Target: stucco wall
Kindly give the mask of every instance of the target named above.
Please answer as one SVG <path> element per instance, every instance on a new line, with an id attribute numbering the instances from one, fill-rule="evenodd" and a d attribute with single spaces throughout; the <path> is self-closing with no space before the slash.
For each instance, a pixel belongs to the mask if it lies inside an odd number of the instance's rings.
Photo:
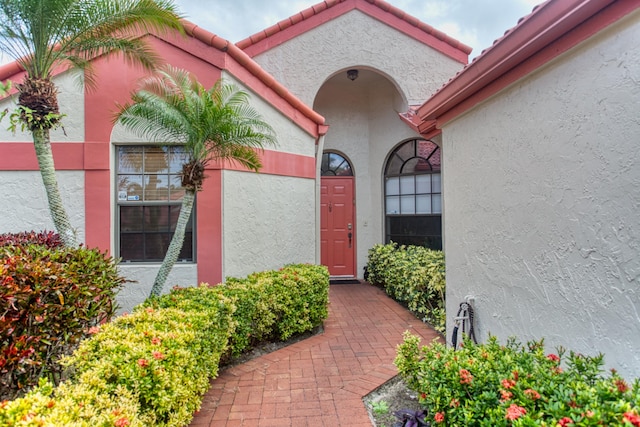
<path id="1" fill-rule="evenodd" d="M 640 50 L 631 48 L 640 37 L 640 12 L 592 38 L 443 128 L 443 169 L 448 331 L 452 331 L 452 318 L 465 295 L 475 295 L 477 336 L 485 341 L 489 332 L 503 339 L 513 334 L 523 341 L 544 338 L 549 349 L 561 345 L 585 354 L 606 353 L 605 363 L 627 376 L 640 376 L 640 181 L 640 118 L 638 107 L 640 103 Z"/>
<path id="2" fill-rule="evenodd" d="M 28 231 L 55 230 L 50 214 L 45 191 L 40 172 L 36 171 L 0 171 L 0 181 L 3 187 L 0 197 L 0 233 Z M 84 171 L 58 171 L 57 174 L 59 187 L 65 208 L 70 216 L 70 220 L 77 233 L 78 240 L 82 242 L 85 236 L 85 226 L 84 217 L 85 213 L 84 192 Z"/>
<path id="3" fill-rule="evenodd" d="M 123 263 L 119 265 L 119 273 L 128 280 L 118 293 L 116 298 L 119 308 L 117 313 L 131 312 L 135 306 L 145 301 L 149 294 L 160 265 L 140 264 L 135 265 Z M 164 293 L 169 292 L 172 287 L 176 285 L 185 287 L 198 285 L 197 270 L 197 264 L 181 264 L 179 263 L 174 266 L 169 275 L 165 286 Z"/>
<path id="4" fill-rule="evenodd" d="M 279 268 L 288 263 L 315 263 L 316 250 L 315 239 L 315 180 L 309 179 L 272 175 L 249 172 L 224 171 L 222 183 L 223 187 L 223 276 L 241 277 L 256 271 Z"/>
<path id="5" fill-rule="evenodd" d="M 260 65 L 308 105 L 312 105 L 316 94 L 324 82 L 337 71 L 355 67 L 367 67 L 376 69 L 395 80 L 400 90 L 410 105 L 421 103 L 461 68 L 463 65 L 416 40 L 380 22 L 357 10 L 353 10 L 278 46 L 254 57 Z"/>
<path id="6" fill-rule="evenodd" d="M 262 98 L 258 93 L 254 92 L 228 72 L 223 72 L 222 78 L 229 83 L 234 84 L 250 95 L 249 104 L 260 113 L 262 120 L 274 128 L 276 136 L 277 142 L 276 146 L 267 146 L 266 149 L 294 154 L 315 157 L 315 138 L 310 135 L 269 103 Z"/>

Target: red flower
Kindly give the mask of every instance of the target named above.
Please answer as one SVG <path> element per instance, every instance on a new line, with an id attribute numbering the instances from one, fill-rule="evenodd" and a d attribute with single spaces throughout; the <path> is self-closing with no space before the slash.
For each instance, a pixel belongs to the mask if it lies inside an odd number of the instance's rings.
<path id="1" fill-rule="evenodd" d="M 153 351 L 152 354 L 154 358 L 154 359 L 158 360 L 162 360 L 166 357 L 165 356 L 162 352 L 158 351 Z"/>
<path id="2" fill-rule="evenodd" d="M 528 389 L 524 391 L 524 392 L 527 397 L 533 400 L 536 400 L 541 398 L 540 394 L 536 391 L 532 389 Z"/>
<path id="3" fill-rule="evenodd" d="M 629 422 L 630 423 L 634 426 L 636 427 L 640 427 L 640 416 L 637 415 L 632 412 L 625 412 L 624 414 L 623 421 Z"/>
<path id="4" fill-rule="evenodd" d="M 559 356 L 558 356 L 554 354 L 548 354 L 547 356 L 547 360 L 548 359 L 555 362 L 559 362 L 560 360 Z"/>
<path id="5" fill-rule="evenodd" d="M 569 424 L 574 424 L 574 422 L 571 418 L 567 417 L 564 417 L 558 421 L 558 426 L 563 427 Z"/>
<path id="6" fill-rule="evenodd" d="M 460 383 L 463 384 L 471 384 L 473 379 L 473 376 L 468 370 L 464 369 L 460 369 L 459 373 L 461 380 L 460 378 Z"/>
<path id="7" fill-rule="evenodd" d="M 520 418 L 521 416 L 526 414 L 526 409 L 515 404 L 511 404 L 509 408 L 507 408 L 507 410 L 506 419 L 510 420 L 514 420 Z"/>
<path id="8" fill-rule="evenodd" d="M 501 397 L 502 402 L 510 400 L 513 396 L 514 395 L 510 392 L 505 390 L 500 390 L 501 395 L 502 399 Z"/>
<path id="9" fill-rule="evenodd" d="M 91 334 L 95 334 L 99 332 L 100 331 L 99 327 L 95 326 L 93 326 L 89 328 L 88 333 Z"/>
<path id="10" fill-rule="evenodd" d="M 139 361 L 137 362 L 139 366 L 144 368 L 144 367 L 148 366 L 148 361 L 145 359 L 142 358 L 137 360 Z"/>
<path id="11" fill-rule="evenodd" d="M 501 384 L 507 389 L 513 388 L 516 384 L 516 381 L 514 380 L 505 379 L 501 381 Z"/>
<path id="12" fill-rule="evenodd" d="M 629 390 L 629 386 L 628 385 L 625 381 L 624 379 L 616 379 L 615 382 L 615 384 L 617 388 L 620 393 L 624 393 Z"/>
<path id="13" fill-rule="evenodd" d="M 153 339 L 152 337 L 151 343 L 154 345 L 159 345 L 161 342 L 160 338 L 154 337 Z"/>
<path id="14" fill-rule="evenodd" d="M 444 413 L 440 412 L 437 412 L 434 417 L 434 419 L 436 423 L 440 423 L 444 422 Z"/>
<path id="15" fill-rule="evenodd" d="M 114 422 L 114 426 L 117 427 L 126 427 L 130 425 L 130 424 L 129 420 L 125 417 L 123 417 L 118 419 Z"/>

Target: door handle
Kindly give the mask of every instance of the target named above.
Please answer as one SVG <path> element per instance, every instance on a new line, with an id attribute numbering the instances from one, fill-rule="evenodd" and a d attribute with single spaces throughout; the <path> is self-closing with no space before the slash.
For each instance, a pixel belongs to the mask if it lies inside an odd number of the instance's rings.
<path id="1" fill-rule="evenodd" d="M 352 232 L 349 232 L 348 234 L 349 244 L 349 248 L 353 247 L 352 246 Z"/>

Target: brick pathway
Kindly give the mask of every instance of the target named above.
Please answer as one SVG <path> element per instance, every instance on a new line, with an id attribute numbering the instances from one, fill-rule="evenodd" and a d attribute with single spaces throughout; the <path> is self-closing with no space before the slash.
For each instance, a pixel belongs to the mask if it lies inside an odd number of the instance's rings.
<path id="1" fill-rule="evenodd" d="M 230 427 L 240 426 L 263 427 L 340 427 L 371 427 L 371 422 L 361 398 L 398 374 L 393 361 L 404 330 L 410 330 L 421 337 L 425 345 L 437 336 L 436 332 L 419 321 L 381 290 L 367 284 L 331 285 L 329 315 L 323 326 L 325 332 L 226 370 L 211 382 L 211 388 L 204 398 L 201 409 L 194 417 L 191 427 Z"/>

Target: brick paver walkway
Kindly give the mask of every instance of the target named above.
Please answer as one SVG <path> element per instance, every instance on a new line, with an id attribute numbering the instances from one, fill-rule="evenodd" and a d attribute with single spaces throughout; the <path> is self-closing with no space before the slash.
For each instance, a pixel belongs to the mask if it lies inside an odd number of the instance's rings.
<path id="1" fill-rule="evenodd" d="M 329 315 L 323 326 L 325 332 L 226 370 L 211 382 L 211 388 L 204 398 L 201 409 L 194 417 L 191 427 L 230 427 L 241 426 L 264 427 L 340 427 L 371 427 L 372 423 L 361 398 L 398 374 L 393 362 L 404 331 L 409 330 L 420 336 L 425 344 L 437 336 L 436 332 L 418 320 L 400 305 L 388 297 L 382 290 L 367 284 L 331 285 Z"/>

